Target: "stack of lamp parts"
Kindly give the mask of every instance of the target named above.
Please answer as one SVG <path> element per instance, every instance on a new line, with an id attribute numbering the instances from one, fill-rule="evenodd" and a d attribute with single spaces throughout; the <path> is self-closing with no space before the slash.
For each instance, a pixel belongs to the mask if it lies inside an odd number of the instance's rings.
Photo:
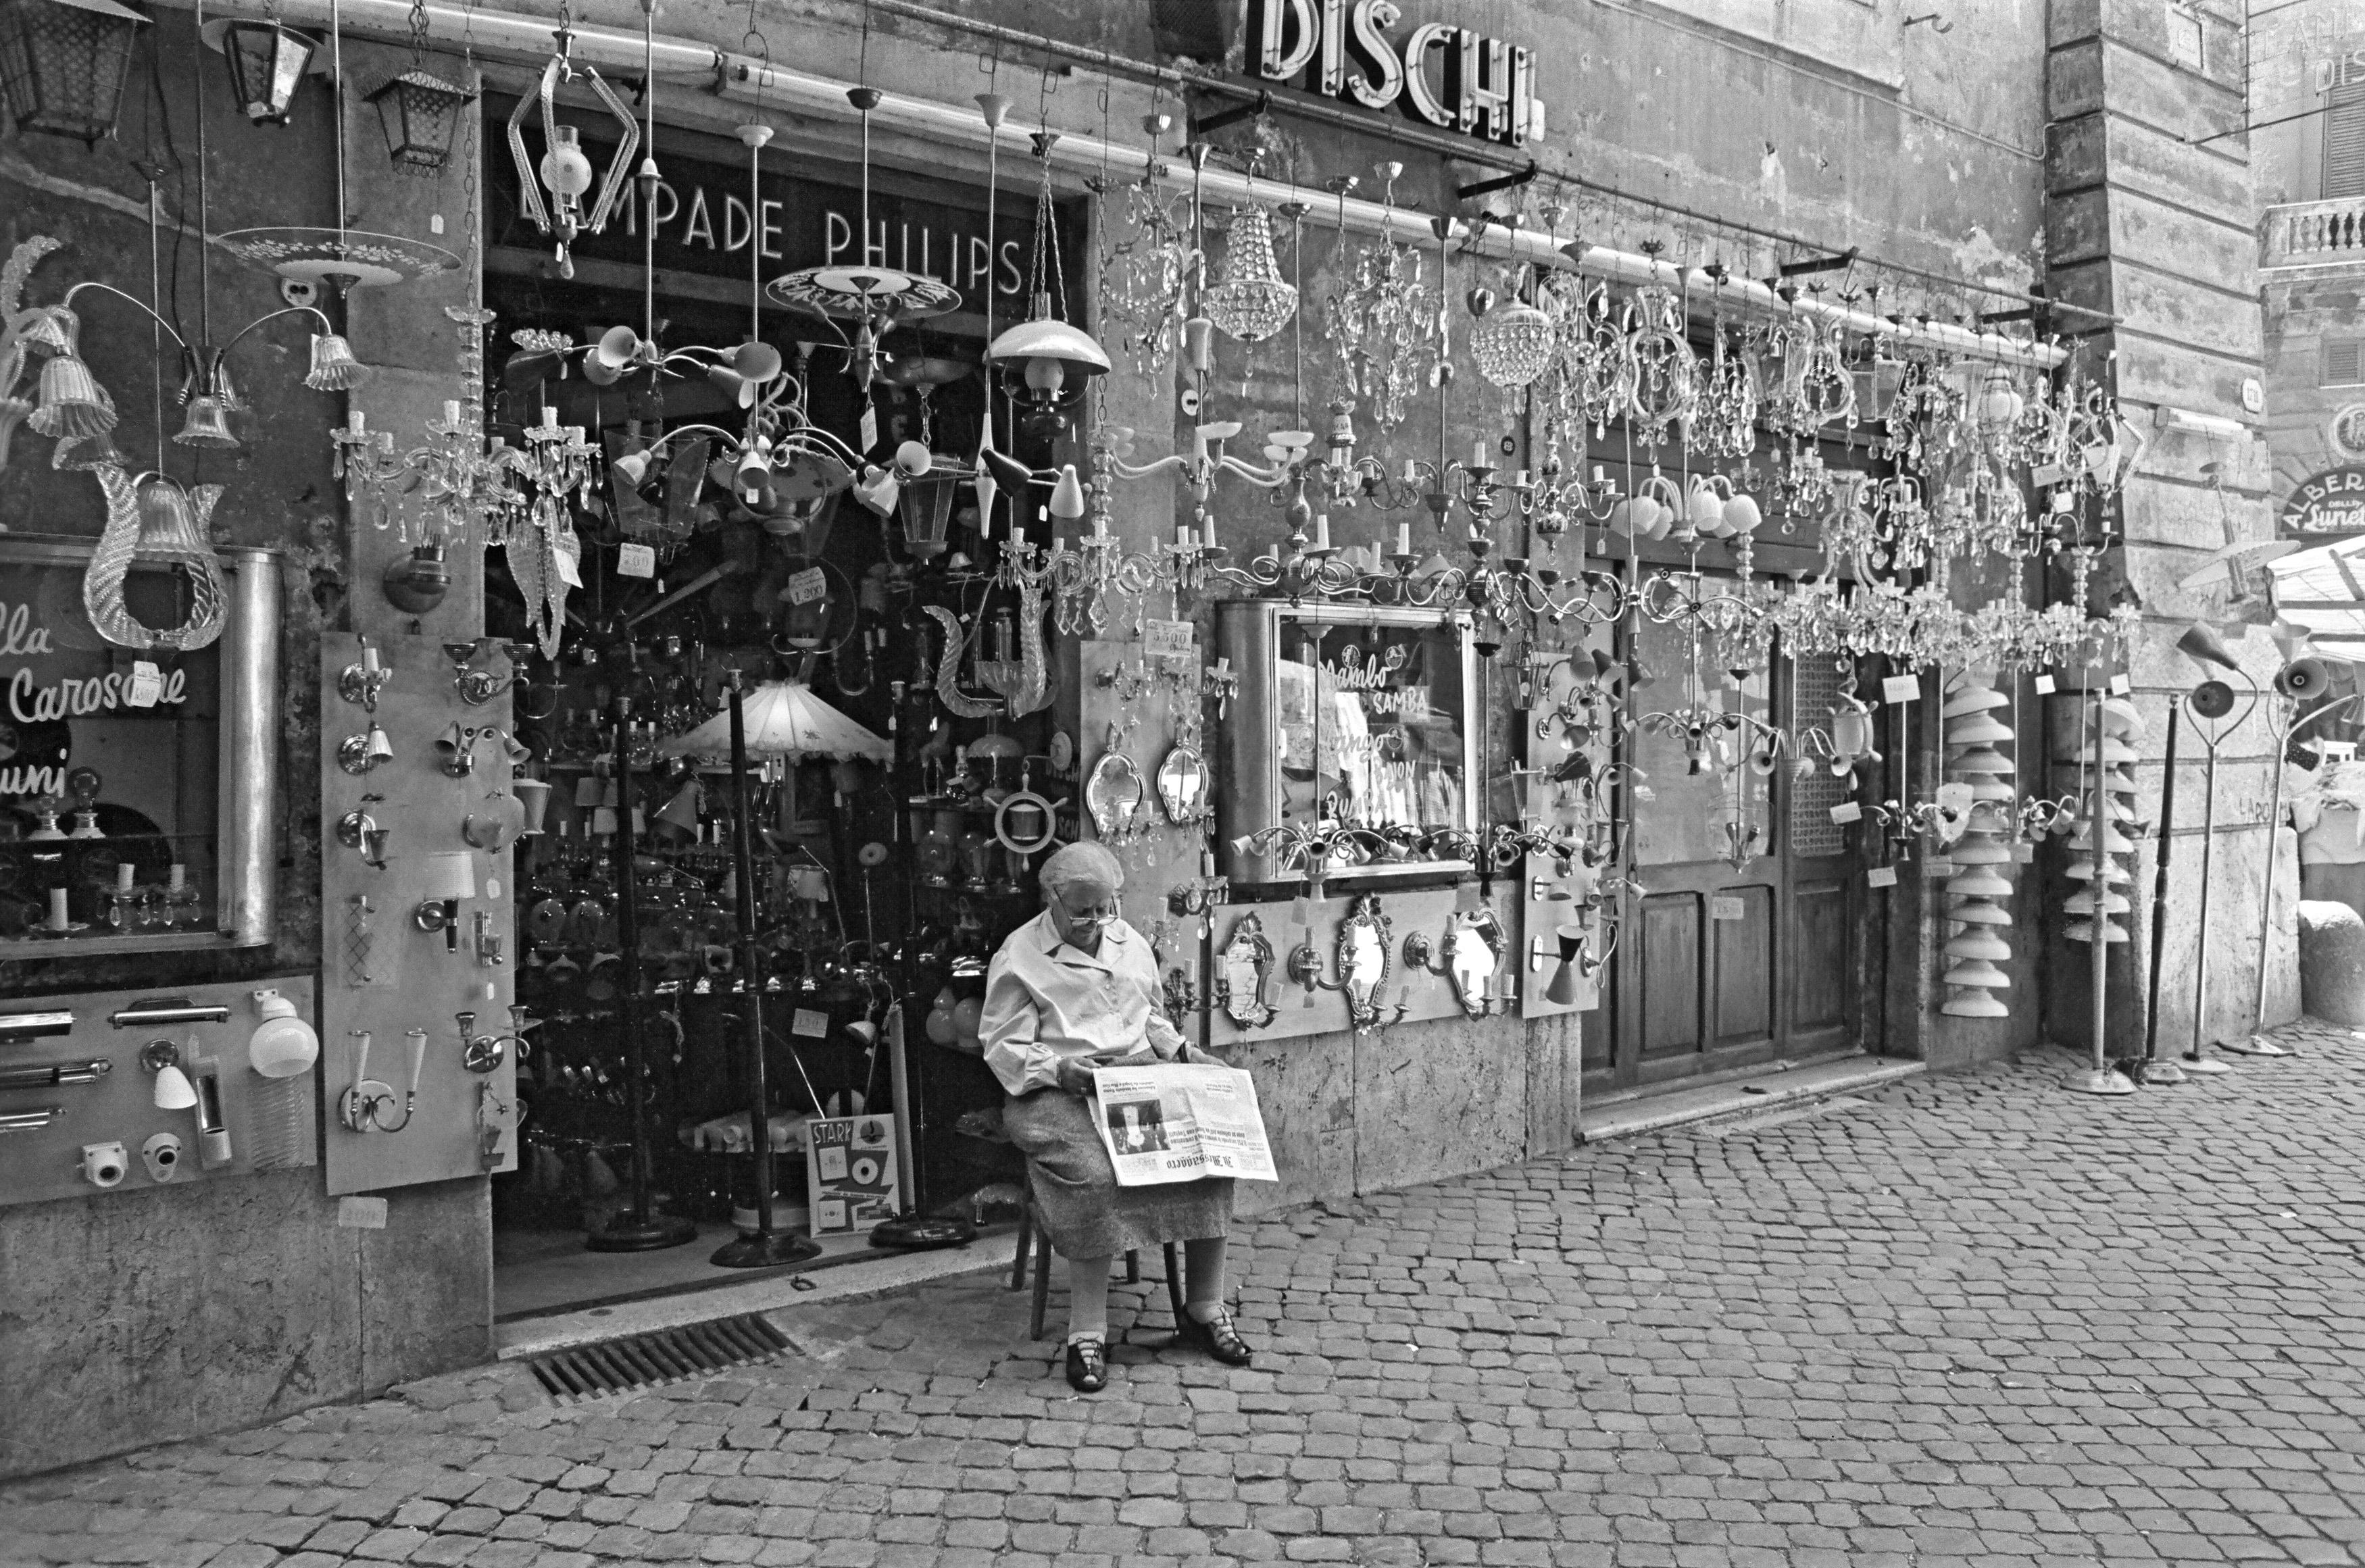
<path id="1" fill-rule="evenodd" d="M 2070 918 L 2068 939 L 2080 942 L 2092 941 L 2097 902 L 2100 901 L 2106 942 L 2118 943 L 2130 939 L 2124 917 L 2132 908 L 2126 890 L 2134 877 L 2125 861 L 2135 846 L 2124 827 L 2135 815 L 2135 783 L 2129 769 L 2139 755 L 2134 742 L 2141 737 L 2141 718 L 2132 700 L 2110 696 L 2099 703 L 2098 713 L 2103 734 L 2102 751 L 2102 772 L 2085 814 L 2068 843 L 2072 856 L 2068 876 L 2089 885 L 2068 900 L 2064 910 Z M 2098 802 L 2104 834 L 2103 887 L 2093 887 L 2096 868 L 2093 853 Z"/>
<path id="2" fill-rule="evenodd" d="M 2017 802 L 2014 759 L 1998 747 L 2012 743 L 2012 730 L 1996 715 L 2011 700 L 1975 673 L 1944 702 L 1946 779 L 1971 787 L 1972 803 L 1968 823 L 1948 854 L 1958 870 L 1946 883 L 1950 933 L 1943 948 L 1947 966 L 1942 978 L 1950 990 L 1940 1012 L 1952 1016 L 1997 1018 L 2009 1015 L 2009 1008 L 1996 993 L 2010 988 L 2010 977 L 1998 966 L 2012 957 L 2004 934 L 2013 919 L 2002 902 L 2012 895 L 2013 855 L 2006 831 Z"/>

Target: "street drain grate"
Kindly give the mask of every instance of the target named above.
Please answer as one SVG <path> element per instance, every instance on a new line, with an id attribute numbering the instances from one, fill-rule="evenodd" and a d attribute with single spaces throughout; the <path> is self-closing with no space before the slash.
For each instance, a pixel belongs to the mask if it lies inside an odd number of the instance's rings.
<path id="1" fill-rule="evenodd" d="M 734 1366 L 768 1361 L 793 1349 L 789 1339 L 759 1314 L 748 1314 L 569 1348 L 531 1360 L 529 1365 L 546 1391 L 562 1404 L 682 1380 Z"/>

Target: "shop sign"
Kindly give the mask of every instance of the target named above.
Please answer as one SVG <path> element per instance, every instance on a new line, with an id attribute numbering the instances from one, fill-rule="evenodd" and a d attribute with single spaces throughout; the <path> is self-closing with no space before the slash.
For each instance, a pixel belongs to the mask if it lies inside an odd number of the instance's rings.
<path id="1" fill-rule="evenodd" d="M 1445 22 L 1416 25 L 1397 41 L 1387 34 L 1404 17 L 1394 0 L 1250 0 L 1249 47 L 1256 75 L 1377 110 L 1395 106 L 1415 121 L 1517 147 L 1544 135 L 1544 106 L 1533 96 L 1534 63 L 1530 49 Z"/>
<path id="2" fill-rule="evenodd" d="M 644 226 L 655 229 L 654 263 L 657 268 L 746 281 L 754 270 L 766 280 L 807 266 L 856 263 L 891 267 L 936 279 L 959 290 L 968 308 L 978 308 L 991 279 L 999 316 L 1024 314 L 1034 232 L 1031 204 L 1013 198 L 996 214 L 990 240 L 982 190 L 974 207 L 922 198 L 873 177 L 866 235 L 860 186 L 823 182 L 790 171 L 799 161 L 786 153 L 767 159 L 760 188 L 752 203 L 747 166 L 689 158 L 670 151 L 659 162 L 663 177 L 644 203 L 636 185 L 629 185 L 604 233 L 580 236 L 569 248 L 576 258 L 642 265 Z M 494 246 L 548 252 L 549 243 L 519 210 L 514 163 L 508 154 L 500 123 L 510 105 L 488 98 L 488 222 Z M 614 147 L 587 131 L 583 145 L 595 168 L 604 170 Z M 750 245 L 756 247 L 761 264 L 751 269 Z"/>
<path id="3" fill-rule="evenodd" d="M 2318 540 L 2365 533 L 2365 465 L 2347 465 L 2315 474 L 2293 490 L 2283 506 L 2281 532 L 2285 537 Z"/>

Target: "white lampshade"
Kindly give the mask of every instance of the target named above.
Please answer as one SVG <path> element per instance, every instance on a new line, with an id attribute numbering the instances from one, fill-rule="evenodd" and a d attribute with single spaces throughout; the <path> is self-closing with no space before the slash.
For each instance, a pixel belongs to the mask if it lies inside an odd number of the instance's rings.
<path id="1" fill-rule="evenodd" d="M 176 1065 L 166 1065 L 158 1070 L 153 1097 L 155 1107 L 164 1110 L 187 1110 L 197 1104 L 197 1094 L 184 1070 Z"/>
<path id="2" fill-rule="evenodd" d="M 743 719 L 745 750 L 752 759 L 764 757 L 893 760 L 891 744 L 824 702 L 802 682 L 766 681 L 743 697 Z M 690 731 L 659 743 L 663 753 L 728 760 L 730 754 L 729 715 L 726 709 Z"/>
<path id="3" fill-rule="evenodd" d="M 432 852 L 426 857 L 420 898 L 432 901 L 462 901 L 476 898 L 476 887 L 473 856 L 465 851 Z"/>

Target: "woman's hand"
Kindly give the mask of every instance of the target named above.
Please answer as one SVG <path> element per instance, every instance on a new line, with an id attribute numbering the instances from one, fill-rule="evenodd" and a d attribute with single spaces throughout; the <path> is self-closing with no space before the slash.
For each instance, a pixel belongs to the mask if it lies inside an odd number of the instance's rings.
<path id="1" fill-rule="evenodd" d="M 1181 1050 L 1181 1059 L 1187 1064 L 1221 1066 L 1226 1065 L 1221 1058 L 1194 1046 L 1185 1043 Z"/>
<path id="2" fill-rule="evenodd" d="M 1097 1064 L 1091 1058 L 1066 1058 L 1059 1062 L 1057 1070 L 1058 1086 L 1066 1092 L 1080 1097 L 1089 1094 L 1093 1089 L 1093 1072 Z"/>

